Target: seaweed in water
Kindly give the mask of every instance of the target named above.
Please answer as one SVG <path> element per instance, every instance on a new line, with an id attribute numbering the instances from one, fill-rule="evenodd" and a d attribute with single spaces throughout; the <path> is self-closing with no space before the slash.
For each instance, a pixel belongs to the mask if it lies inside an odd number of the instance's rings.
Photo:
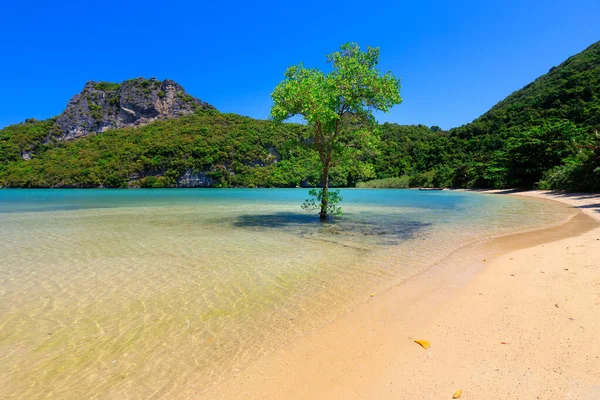
<path id="1" fill-rule="evenodd" d="M 330 220 L 324 223 L 314 216 L 300 213 L 280 212 L 271 214 L 249 214 L 238 216 L 233 223 L 234 227 L 253 229 L 279 229 L 283 231 L 300 235 L 307 238 L 337 242 L 336 237 L 344 236 L 350 239 L 354 238 L 363 240 L 369 238 L 377 245 L 391 245 L 414 238 L 418 232 L 431 225 L 430 223 L 424 223 L 401 216 L 345 214 L 344 218 Z"/>

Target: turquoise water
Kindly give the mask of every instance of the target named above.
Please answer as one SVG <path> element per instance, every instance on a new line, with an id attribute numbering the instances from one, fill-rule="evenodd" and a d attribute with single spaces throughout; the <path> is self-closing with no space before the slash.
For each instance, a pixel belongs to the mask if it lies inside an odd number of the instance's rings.
<path id="1" fill-rule="evenodd" d="M 45 189 L 43 190 L 5 190 L 0 192 L 0 213 L 34 211 L 50 211 L 121 207 L 140 207 L 177 205 L 190 205 L 224 203 L 262 204 L 267 203 L 289 203 L 292 207 L 307 198 L 308 191 L 303 189 L 171 189 L 133 190 L 129 189 L 99 190 L 79 190 Z M 455 209 L 473 202 L 483 202 L 483 197 L 460 192 L 436 191 L 426 192 L 414 190 L 397 191 L 399 190 L 346 189 L 342 191 L 344 199 L 343 205 L 365 205 L 401 207 L 417 207 L 431 209 Z M 294 211 L 298 211 L 294 206 Z"/>
<path id="2" fill-rule="evenodd" d="M 262 355 L 299 336 L 328 323 L 369 298 L 417 274 L 468 242 L 508 232 L 545 226 L 565 219 L 574 211 L 560 204 L 523 198 L 455 192 L 423 192 L 411 190 L 343 190 L 344 218 L 322 225 L 315 216 L 299 209 L 308 192 L 303 189 L 195 189 L 183 190 L 0 190 L 0 398 L 171 398 L 184 391 L 200 393 Z"/>

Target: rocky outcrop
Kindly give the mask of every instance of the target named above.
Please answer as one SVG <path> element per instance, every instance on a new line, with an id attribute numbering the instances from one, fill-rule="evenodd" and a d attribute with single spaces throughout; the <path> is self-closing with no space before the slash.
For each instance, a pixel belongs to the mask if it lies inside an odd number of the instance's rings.
<path id="1" fill-rule="evenodd" d="M 188 169 L 177 182 L 177 186 L 181 188 L 188 188 L 209 187 L 212 185 L 213 181 L 204 171 L 196 172 L 190 169 Z"/>
<path id="2" fill-rule="evenodd" d="M 86 84 L 82 92 L 74 96 L 69 102 L 64 112 L 57 118 L 56 123 L 61 131 L 58 140 L 69 140 L 103 132 L 109 129 L 113 129 L 147 124 L 158 119 L 174 118 L 191 114 L 198 108 L 213 109 L 214 107 L 186 93 L 182 86 L 171 80 L 160 81 L 154 78 L 149 79 L 137 78 L 120 83 L 96 82 L 91 81 Z"/>

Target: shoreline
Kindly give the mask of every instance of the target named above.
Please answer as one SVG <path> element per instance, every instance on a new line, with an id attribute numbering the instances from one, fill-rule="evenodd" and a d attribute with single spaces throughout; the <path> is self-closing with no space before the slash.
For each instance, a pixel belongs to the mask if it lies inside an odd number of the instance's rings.
<path id="1" fill-rule="evenodd" d="M 182 392 L 181 398 L 265 399 L 292 398 L 409 398 L 413 399 L 450 398 L 456 390 L 463 389 L 463 398 L 494 398 L 587 399 L 600 398 L 600 345 L 594 333 L 600 331 L 600 320 L 593 317 L 600 309 L 600 262 L 594 260 L 594 254 L 600 255 L 600 194 L 564 194 L 548 192 L 477 191 L 481 193 L 518 195 L 563 202 L 581 211 L 568 221 L 532 231 L 512 233 L 487 240 L 483 246 L 467 246 L 449 256 L 439 264 L 377 296 L 329 325 L 299 338 L 259 360 L 229 379 L 204 392 Z M 415 344 L 414 338 L 431 341 L 431 347 L 426 350 Z M 579 297 L 583 285 L 591 295 Z M 567 310 L 571 311 L 572 316 L 557 319 Z"/>

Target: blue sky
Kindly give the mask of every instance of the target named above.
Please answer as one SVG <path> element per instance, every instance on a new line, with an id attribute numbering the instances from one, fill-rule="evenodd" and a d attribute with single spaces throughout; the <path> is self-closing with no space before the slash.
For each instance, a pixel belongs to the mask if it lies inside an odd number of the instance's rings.
<path id="1" fill-rule="evenodd" d="M 271 104 L 270 93 L 281 79 L 287 66 L 301 62 L 310 67 L 326 68 L 325 54 L 336 50 L 340 44 L 350 41 L 381 48 L 381 69 L 401 77 L 403 103 L 386 115 L 379 115 L 379 120 L 408 124 L 438 125 L 446 129 L 470 122 L 506 96 L 599 39 L 600 0 L 553 1 L 413 1 L 335 2 L 317 1 L 285 2 L 150 1 L 140 2 L 106 0 L 69 2 L 7 1 L 0 6 L 0 89 L 0 127 L 32 117 L 42 119 L 60 114 L 71 96 L 80 91 L 87 80 L 119 81 L 140 76 L 175 79 L 190 93 L 226 112 L 233 112 L 257 118 L 267 118 Z"/>

